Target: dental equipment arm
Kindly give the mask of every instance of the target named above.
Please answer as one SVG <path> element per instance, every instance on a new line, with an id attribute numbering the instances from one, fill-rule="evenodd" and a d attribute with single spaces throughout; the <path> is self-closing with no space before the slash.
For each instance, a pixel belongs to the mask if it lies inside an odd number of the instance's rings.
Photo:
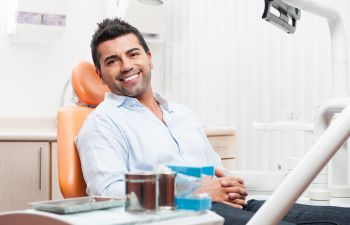
<path id="1" fill-rule="evenodd" d="M 349 102 L 344 98 L 340 102 L 336 101 L 328 101 L 322 109 L 322 115 L 319 115 L 319 120 L 315 122 L 324 123 L 324 115 L 329 112 L 338 105 L 347 105 L 337 118 L 316 141 L 309 151 L 292 172 L 276 190 L 272 195 L 251 219 L 247 225 L 271 225 L 278 224 L 307 187 L 347 139 L 350 134 L 350 105 L 346 103 Z M 331 95 L 338 98 L 347 97 L 346 85 L 347 65 L 347 51 L 345 27 L 343 22 L 341 16 L 335 8 L 330 5 L 314 0 L 283 0 L 284 3 L 289 4 L 302 10 L 305 10 L 328 19 L 327 20 L 331 36 L 332 58 L 332 90 Z M 326 128 L 321 123 L 320 130 L 315 130 L 316 133 Z"/>
<path id="2" fill-rule="evenodd" d="M 279 223 L 295 202 L 315 177 L 338 150 L 341 145 L 346 141 L 350 134 L 350 106 L 348 105 L 320 138 L 312 147 L 298 165 L 284 181 L 275 191 L 272 195 L 257 212 L 248 223 L 248 225 L 274 225 Z"/>

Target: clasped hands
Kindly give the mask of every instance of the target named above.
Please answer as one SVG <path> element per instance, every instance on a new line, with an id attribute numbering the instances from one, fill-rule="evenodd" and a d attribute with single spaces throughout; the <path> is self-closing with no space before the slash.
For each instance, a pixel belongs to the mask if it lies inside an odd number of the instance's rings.
<path id="1" fill-rule="evenodd" d="M 244 182 L 241 178 L 225 176 L 223 172 L 218 169 L 215 169 L 215 177 L 204 177 L 201 181 L 201 187 L 195 192 L 200 193 L 208 193 L 211 197 L 213 202 L 220 202 L 229 205 L 233 207 L 242 209 L 246 204 L 245 198 L 247 195 L 247 191 L 245 187 Z"/>

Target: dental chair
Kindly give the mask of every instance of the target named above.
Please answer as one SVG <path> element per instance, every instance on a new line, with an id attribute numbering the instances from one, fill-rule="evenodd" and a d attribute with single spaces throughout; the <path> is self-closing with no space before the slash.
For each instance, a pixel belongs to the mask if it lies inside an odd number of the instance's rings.
<path id="1" fill-rule="evenodd" d="M 95 70 L 95 66 L 91 62 L 82 61 L 74 67 L 71 77 L 71 83 L 75 96 L 76 106 L 69 106 L 60 108 L 57 115 L 57 134 L 58 156 L 58 173 L 60 189 L 64 198 L 69 198 L 86 196 L 86 185 L 82 173 L 79 155 L 75 146 L 75 139 L 86 117 L 104 98 L 104 94 L 109 91 L 108 87 L 103 84 Z"/>

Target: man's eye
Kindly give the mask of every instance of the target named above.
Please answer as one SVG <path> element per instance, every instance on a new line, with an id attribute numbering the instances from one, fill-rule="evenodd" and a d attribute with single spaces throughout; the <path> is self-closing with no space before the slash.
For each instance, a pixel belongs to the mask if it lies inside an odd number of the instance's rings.
<path id="1" fill-rule="evenodd" d="M 134 57 L 139 55 L 139 53 L 137 52 L 132 52 L 134 53 L 130 53 L 130 57 Z"/>
<path id="2" fill-rule="evenodd" d="M 111 59 L 107 61 L 107 65 L 114 64 L 112 63 L 116 62 L 116 59 Z"/>

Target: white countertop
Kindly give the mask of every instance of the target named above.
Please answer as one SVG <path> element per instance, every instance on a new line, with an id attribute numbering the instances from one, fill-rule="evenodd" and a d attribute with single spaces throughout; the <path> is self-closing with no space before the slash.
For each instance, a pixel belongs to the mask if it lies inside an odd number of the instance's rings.
<path id="1" fill-rule="evenodd" d="M 56 129 L 56 117 L 0 117 L 0 141 L 15 141 L 19 140 L 26 141 L 56 141 L 57 132 Z"/>
<path id="2" fill-rule="evenodd" d="M 234 127 L 206 127 L 204 128 L 207 135 L 208 136 L 234 136 L 236 133 L 236 128 Z"/>
<path id="3" fill-rule="evenodd" d="M 0 117 L 0 141 L 57 141 L 57 134 L 56 117 Z M 235 135 L 236 131 L 235 127 L 205 127 L 205 131 L 208 136 L 228 136 Z"/>

